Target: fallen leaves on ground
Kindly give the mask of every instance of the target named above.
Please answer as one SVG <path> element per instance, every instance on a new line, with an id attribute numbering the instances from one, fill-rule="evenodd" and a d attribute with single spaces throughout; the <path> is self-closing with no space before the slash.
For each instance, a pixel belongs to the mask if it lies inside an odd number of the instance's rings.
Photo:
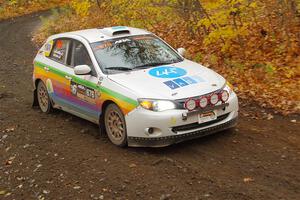
<path id="1" fill-rule="evenodd" d="M 254 179 L 250 177 L 246 177 L 242 180 L 246 183 L 253 182 L 254 180 Z"/>

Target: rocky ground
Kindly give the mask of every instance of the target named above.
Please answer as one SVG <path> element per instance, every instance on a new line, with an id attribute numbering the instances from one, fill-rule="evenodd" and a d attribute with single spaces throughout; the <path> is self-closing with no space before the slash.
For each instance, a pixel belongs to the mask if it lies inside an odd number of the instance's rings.
<path id="1" fill-rule="evenodd" d="M 204 138 L 195 140 L 164 148 L 117 148 L 110 143 L 107 138 L 99 138 L 97 126 L 86 121 L 60 111 L 47 115 L 31 107 L 32 99 L 32 61 L 36 51 L 31 41 L 31 34 L 40 24 L 39 15 L 34 15 L 0 22 L 0 199 L 152 199 L 200 199 L 245 200 L 254 199 L 295 200 L 300 198 L 300 116 L 283 117 L 271 111 L 265 111 L 249 103 L 242 102 L 240 120 L 238 126 L 234 129 Z"/>

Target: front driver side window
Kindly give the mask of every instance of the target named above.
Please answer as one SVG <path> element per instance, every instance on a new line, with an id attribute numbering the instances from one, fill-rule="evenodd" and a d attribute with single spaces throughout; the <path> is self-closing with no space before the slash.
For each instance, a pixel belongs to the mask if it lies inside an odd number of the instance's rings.
<path id="1" fill-rule="evenodd" d="M 92 72 L 94 67 L 89 55 L 88 52 L 83 44 L 77 41 L 74 41 L 73 46 L 73 57 L 72 64 L 73 66 L 84 65 L 88 65 L 90 68 L 91 66 Z"/>

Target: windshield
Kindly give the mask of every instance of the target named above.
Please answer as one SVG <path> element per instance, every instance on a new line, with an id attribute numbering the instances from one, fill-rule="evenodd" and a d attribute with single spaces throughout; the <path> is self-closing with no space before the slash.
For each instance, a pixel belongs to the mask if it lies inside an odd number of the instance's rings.
<path id="1" fill-rule="evenodd" d="M 149 35 L 139 35 L 141 36 L 136 36 L 121 38 L 99 42 L 91 44 L 93 50 L 96 58 L 103 72 L 108 74 L 113 73 L 119 73 L 121 72 L 139 69 L 143 69 L 155 66 L 174 63 L 182 61 L 182 58 L 172 49 L 161 40 L 155 36 Z"/>

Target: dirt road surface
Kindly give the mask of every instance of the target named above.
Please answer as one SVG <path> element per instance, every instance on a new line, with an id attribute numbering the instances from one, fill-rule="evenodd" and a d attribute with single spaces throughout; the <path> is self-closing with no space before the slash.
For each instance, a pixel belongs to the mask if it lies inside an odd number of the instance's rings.
<path id="1" fill-rule="evenodd" d="M 263 119 L 253 119 L 255 113 L 262 113 L 261 109 L 248 104 L 241 107 L 242 114 L 238 125 L 235 129 L 204 138 L 191 141 L 165 148 L 152 149 L 148 148 L 117 148 L 110 143 L 107 138 L 97 138 L 97 126 L 86 121 L 60 111 L 50 115 L 43 114 L 39 110 L 31 108 L 32 98 L 32 61 L 36 51 L 31 41 L 31 33 L 41 24 L 38 15 L 18 18 L 0 23 L 0 199 L 25 199 L 136 199 L 195 199 L 249 200 L 253 199 L 295 200 L 300 199 L 300 139 L 299 116 L 287 117 L 276 115 L 271 120 Z"/>

